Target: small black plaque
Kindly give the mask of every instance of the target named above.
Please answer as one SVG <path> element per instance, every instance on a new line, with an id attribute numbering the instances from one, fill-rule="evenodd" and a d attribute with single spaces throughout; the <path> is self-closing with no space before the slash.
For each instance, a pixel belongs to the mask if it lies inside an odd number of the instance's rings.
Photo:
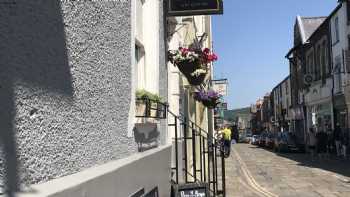
<path id="1" fill-rule="evenodd" d="M 175 185 L 173 186 L 174 192 L 174 197 L 209 197 L 209 193 L 208 184 L 204 183 L 192 183 L 190 184 Z"/>
<path id="2" fill-rule="evenodd" d="M 168 15 L 173 16 L 178 16 L 199 15 L 206 15 L 219 14 L 223 14 L 223 1 L 221 0 L 168 0 Z"/>

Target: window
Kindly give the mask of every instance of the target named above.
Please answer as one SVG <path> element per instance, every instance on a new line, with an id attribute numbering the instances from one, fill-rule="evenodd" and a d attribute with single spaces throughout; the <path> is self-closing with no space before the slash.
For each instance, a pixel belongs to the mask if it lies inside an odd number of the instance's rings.
<path id="1" fill-rule="evenodd" d="M 325 71 L 323 72 L 327 75 L 330 75 L 331 71 L 331 65 L 328 60 L 328 45 L 326 40 L 324 41 L 323 41 L 322 45 L 323 51 L 322 55 L 323 63 Z"/>
<path id="2" fill-rule="evenodd" d="M 307 59 L 307 66 L 306 64 L 307 68 L 307 74 L 309 74 L 313 76 L 314 77 L 315 70 L 314 69 L 314 53 L 312 52 L 308 54 Z"/>
<path id="3" fill-rule="evenodd" d="M 350 3 L 348 2 L 346 2 L 347 7 L 346 5 L 347 9 L 347 16 L 348 26 L 350 23 L 349 24 L 350 21 Z"/>
<path id="4" fill-rule="evenodd" d="M 319 44 L 316 49 L 316 61 L 314 67 L 315 65 L 315 79 L 316 81 L 320 79 L 321 77 L 321 48 Z"/>
<path id="5" fill-rule="evenodd" d="M 336 38 L 335 43 L 339 42 L 339 20 L 337 16 L 335 19 L 335 40 Z"/>
<path id="6" fill-rule="evenodd" d="M 335 73 L 335 88 L 336 92 L 341 92 L 342 86 L 341 68 L 341 59 L 340 57 L 336 57 L 335 62 L 334 75 Z"/>
<path id="7" fill-rule="evenodd" d="M 326 41 L 323 41 L 321 45 L 320 60 L 321 69 L 322 77 L 323 80 L 330 74 L 330 70 L 329 66 L 327 62 L 327 45 Z"/>
<path id="8" fill-rule="evenodd" d="M 136 70 L 137 76 L 136 80 L 137 88 L 140 89 L 144 89 L 145 87 L 146 82 L 145 69 L 145 55 L 143 47 L 139 46 L 140 45 L 135 45 L 135 56 Z"/>

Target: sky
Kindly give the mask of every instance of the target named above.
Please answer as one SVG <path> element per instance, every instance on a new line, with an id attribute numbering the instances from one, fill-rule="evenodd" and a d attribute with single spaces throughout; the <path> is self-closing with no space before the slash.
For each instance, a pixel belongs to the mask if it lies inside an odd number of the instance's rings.
<path id="1" fill-rule="evenodd" d="M 228 96 L 224 99 L 228 102 L 228 109 L 234 109 L 249 106 L 270 91 L 289 74 L 289 64 L 285 56 L 292 46 L 293 38 L 293 28 L 295 21 L 297 15 L 304 16 L 328 16 L 337 5 L 337 0 L 224 0 L 224 15 L 216 15 L 212 17 L 213 33 L 213 42 L 214 52 L 219 56 L 219 60 L 215 63 L 214 74 L 216 79 L 223 78 L 227 78 L 229 82 Z"/>

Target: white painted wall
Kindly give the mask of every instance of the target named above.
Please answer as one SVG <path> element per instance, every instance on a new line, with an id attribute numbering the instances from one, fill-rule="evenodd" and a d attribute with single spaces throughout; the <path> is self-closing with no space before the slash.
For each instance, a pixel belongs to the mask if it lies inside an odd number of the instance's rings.
<path id="1" fill-rule="evenodd" d="M 331 17 L 330 26 L 331 24 L 331 28 L 332 46 L 332 60 L 333 72 L 337 62 L 340 62 L 341 67 L 341 71 L 344 72 L 344 67 L 345 69 L 343 58 L 343 50 L 344 50 L 348 49 L 348 45 L 347 36 L 350 32 L 350 30 L 347 24 L 347 12 L 345 3 L 343 3 L 342 7 Z M 335 22 L 336 18 L 338 18 L 339 26 L 339 42 L 336 42 L 335 29 Z M 343 87 L 339 87 L 337 83 L 337 82 L 339 75 L 335 75 L 335 93 L 340 93 L 344 91 Z M 342 73 L 341 75 L 340 73 L 341 79 L 341 86 L 344 86 L 346 82 L 348 77 L 347 78 L 346 74 Z"/>
<path id="2" fill-rule="evenodd" d="M 115 161 L 86 170 L 78 173 L 41 184 L 35 185 L 16 196 L 21 197 L 98 197 L 127 197 L 144 188 L 145 193 L 151 191 L 154 187 L 158 187 L 159 195 L 161 197 L 169 197 L 171 187 L 170 182 L 170 163 L 171 145 L 158 148 L 143 153 L 139 153 L 127 158 Z"/>

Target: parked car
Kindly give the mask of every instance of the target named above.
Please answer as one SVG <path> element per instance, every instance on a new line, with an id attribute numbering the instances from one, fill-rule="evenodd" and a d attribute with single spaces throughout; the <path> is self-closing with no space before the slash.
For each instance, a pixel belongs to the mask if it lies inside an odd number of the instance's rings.
<path id="1" fill-rule="evenodd" d="M 246 143 L 250 143 L 252 139 L 252 134 L 248 133 L 247 135 L 246 133 L 245 142 Z"/>
<path id="2" fill-rule="evenodd" d="M 268 133 L 266 137 L 265 146 L 266 147 L 272 149 L 274 148 L 275 142 L 275 138 L 276 138 L 274 133 Z"/>
<path id="3" fill-rule="evenodd" d="M 294 141 L 292 135 L 288 132 L 279 132 L 276 137 L 274 141 L 274 150 L 277 152 L 288 152 L 297 151 L 301 151 L 301 150 Z"/>
<path id="4" fill-rule="evenodd" d="M 268 133 L 266 132 L 265 132 L 261 133 L 261 135 L 259 137 L 259 144 L 258 145 L 262 147 L 264 147 L 266 144 L 266 138 Z"/>
<path id="5" fill-rule="evenodd" d="M 259 140 L 260 136 L 258 135 L 253 135 L 251 139 L 251 142 L 249 142 L 253 145 L 258 145 L 259 144 Z"/>

